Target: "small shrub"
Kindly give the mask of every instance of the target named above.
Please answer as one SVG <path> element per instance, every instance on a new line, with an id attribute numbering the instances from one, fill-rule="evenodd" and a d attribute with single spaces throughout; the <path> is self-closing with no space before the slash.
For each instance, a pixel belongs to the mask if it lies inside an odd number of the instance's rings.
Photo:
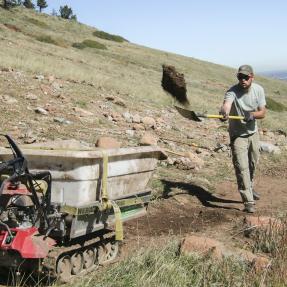
<path id="1" fill-rule="evenodd" d="M 269 109 L 273 111 L 281 112 L 286 111 L 287 111 L 287 107 L 284 105 L 272 99 L 273 98 L 266 97 L 267 107 Z"/>
<path id="2" fill-rule="evenodd" d="M 31 18 L 27 17 L 27 21 L 41 28 L 48 28 L 48 25 L 45 23 L 37 19 L 33 18 Z"/>
<path id="3" fill-rule="evenodd" d="M 57 41 L 50 36 L 46 35 L 39 35 L 41 36 L 37 36 L 36 39 L 37 40 L 41 42 L 52 44 L 57 45 Z"/>
<path id="4" fill-rule="evenodd" d="M 105 50 L 108 48 L 105 45 L 93 40 L 85 40 L 81 43 L 84 44 L 86 47 L 100 49 Z"/>
<path id="5" fill-rule="evenodd" d="M 83 43 L 74 43 L 73 42 L 72 47 L 79 49 L 83 49 L 87 46 Z"/>
<path id="6" fill-rule="evenodd" d="M 87 106 L 87 102 L 86 102 L 82 100 L 79 100 L 75 102 L 76 105 L 82 108 L 86 108 Z"/>
<path id="7" fill-rule="evenodd" d="M 115 35 L 107 33 L 103 31 L 94 31 L 93 34 L 95 36 L 102 39 L 109 40 L 117 42 L 129 42 L 126 39 L 118 35 Z"/>

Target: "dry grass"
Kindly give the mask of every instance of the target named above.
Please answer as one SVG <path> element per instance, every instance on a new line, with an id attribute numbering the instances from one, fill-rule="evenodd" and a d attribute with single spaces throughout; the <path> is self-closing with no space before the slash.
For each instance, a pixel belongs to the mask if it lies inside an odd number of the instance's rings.
<path id="1" fill-rule="evenodd" d="M 2 39 L 0 55 L 3 60 L 1 65 L 35 73 L 53 74 L 64 79 L 72 79 L 91 82 L 98 86 L 104 86 L 110 89 L 118 90 L 123 93 L 129 94 L 136 98 L 145 99 L 158 106 L 172 104 L 172 100 L 165 93 L 160 86 L 161 74 L 161 64 L 167 64 L 174 65 L 179 71 L 185 74 L 189 98 L 194 110 L 205 111 L 212 113 L 217 113 L 225 91 L 235 80 L 235 70 L 222 66 L 200 61 L 195 59 L 155 50 L 125 42 L 121 43 L 99 39 L 99 42 L 107 47 L 107 51 L 101 51 L 97 49 L 81 50 L 73 48 L 72 44 L 76 42 L 80 43 L 86 39 L 91 38 L 95 29 L 78 23 L 74 21 L 68 21 L 59 18 L 17 8 L 11 12 L 0 9 L 0 22 L 22 27 L 23 31 L 19 32 L 3 30 L 0 35 Z M 258 78 L 259 83 L 264 86 L 269 97 L 287 104 L 287 83 L 262 78 Z M 55 47 L 30 39 L 43 34 L 58 42 L 61 38 L 64 47 Z M 273 121 L 273 112 L 265 123 L 267 127 L 277 129 L 281 126 L 277 121 Z M 287 115 L 279 114 L 281 121 L 287 121 Z M 10 18 L 11 13 L 15 16 Z"/>
<path id="2" fill-rule="evenodd" d="M 234 258 L 226 259 L 222 261 L 216 261 L 208 256 L 202 256 L 194 254 L 194 256 L 183 256 L 178 254 L 178 242 L 171 238 L 168 244 L 164 247 L 156 248 L 154 247 L 147 250 L 141 250 L 128 259 L 100 272 L 95 272 L 88 278 L 75 282 L 75 286 L 81 287 L 88 286 L 97 282 L 97 286 L 119 286 L 142 286 L 146 287 L 157 286 L 176 286 L 223 286 L 221 287 L 232 286 L 286 286 L 287 282 L 287 276 L 285 268 L 287 262 L 286 249 L 286 235 L 282 230 L 281 234 L 274 230 L 269 230 L 267 234 L 273 233 L 270 237 L 262 234 L 267 231 L 261 231 L 261 235 L 258 235 L 254 241 L 254 245 L 263 247 L 267 244 L 273 245 L 274 255 L 271 268 L 256 270 L 248 264 L 242 261 L 238 261 Z M 267 249 L 260 249 L 261 253 Z"/>

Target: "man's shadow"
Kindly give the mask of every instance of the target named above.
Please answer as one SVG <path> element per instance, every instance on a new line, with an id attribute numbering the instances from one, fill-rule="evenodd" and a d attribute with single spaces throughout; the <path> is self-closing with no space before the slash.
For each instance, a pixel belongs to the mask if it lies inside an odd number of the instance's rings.
<path id="1" fill-rule="evenodd" d="M 234 207 L 222 206 L 214 204 L 215 203 L 242 203 L 241 201 L 233 200 L 226 199 L 215 196 L 213 194 L 201 187 L 196 185 L 182 182 L 176 182 L 165 180 L 161 180 L 164 186 L 163 194 L 163 198 L 168 198 L 172 196 L 170 194 L 173 188 L 177 188 L 192 196 L 196 196 L 198 199 L 204 206 L 209 207 L 226 209 L 230 209 L 241 210 L 239 209 Z"/>

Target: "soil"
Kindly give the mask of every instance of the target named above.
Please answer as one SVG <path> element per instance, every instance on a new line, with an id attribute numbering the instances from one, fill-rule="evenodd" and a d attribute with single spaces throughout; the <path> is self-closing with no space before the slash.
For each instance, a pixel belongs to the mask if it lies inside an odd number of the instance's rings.
<path id="1" fill-rule="evenodd" d="M 166 242 L 172 237 L 180 240 L 188 234 L 194 233 L 222 241 L 227 244 L 243 244 L 245 239 L 237 233 L 243 225 L 244 218 L 249 215 L 242 211 L 243 207 L 239 193 L 237 191 L 235 182 L 225 181 L 217 184 L 215 192 L 211 193 L 200 186 L 185 184 L 173 183 L 169 183 L 170 189 L 174 186 L 180 187 L 179 192 L 170 196 L 167 194 L 165 198 L 150 205 L 146 216 L 129 222 L 125 224 L 125 240 L 122 249 L 122 257 L 129 255 L 136 249 L 153 245 L 158 246 Z M 287 203 L 287 195 L 286 191 L 287 183 L 286 173 L 284 179 L 280 176 L 271 176 L 260 173 L 257 177 L 256 191 L 261 195 L 260 199 L 256 203 L 256 211 L 254 216 L 267 215 L 274 216 L 285 212 Z"/>
<path id="2" fill-rule="evenodd" d="M 184 74 L 180 73 L 177 72 L 173 66 L 169 66 L 163 65 L 162 84 L 163 89 L 169 93 L 180 103 L 185 105 L 189 104 L 189 102 L 187 98 L 187 94 L 186 83 L 184 78 Z"/>

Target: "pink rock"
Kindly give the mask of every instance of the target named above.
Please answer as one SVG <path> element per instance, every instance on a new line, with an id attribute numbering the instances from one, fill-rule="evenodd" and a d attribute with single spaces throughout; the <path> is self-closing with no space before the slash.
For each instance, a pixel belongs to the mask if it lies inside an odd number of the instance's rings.
<path id="1" fill-rule="evenodd" d="M 115 139 L 110 137 L 101 137 L 97 140 L 96 145 L 96 146 L 100 148 L 107 149 L 120 148 L 121 145 L 122 144 Z"/>
<path id="2" fill-rule="evenodd" d="M 145 133 L 144 134 L 140 140 L 140 145 L 157 145 L 157 143 L 158 139 L 152 134 L 147 132 Z"/>

